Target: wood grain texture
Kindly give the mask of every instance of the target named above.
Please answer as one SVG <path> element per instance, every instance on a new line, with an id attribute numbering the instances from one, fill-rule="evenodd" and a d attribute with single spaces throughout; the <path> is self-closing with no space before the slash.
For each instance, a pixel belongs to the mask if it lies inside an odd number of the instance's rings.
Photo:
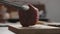
<path id="1" fill-rule="evenodd" d="M 48 29 L 37 29 L 33 28 L 32 30 L 32 28 L 26 29 L 29 27 L 23 28 L 18 28 L 11 26 L 9 26 L 9 30 L 17 34 L 60 34 L 60 29 L 59 28 L 51 29 L 46 28 Z"/>

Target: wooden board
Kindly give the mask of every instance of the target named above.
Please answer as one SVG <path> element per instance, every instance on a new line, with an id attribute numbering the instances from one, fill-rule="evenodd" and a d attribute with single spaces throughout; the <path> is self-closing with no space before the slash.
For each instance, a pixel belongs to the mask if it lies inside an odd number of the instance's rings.
<path id="1" fill-rule="evenodd" d="M 9 30 L 17 34 L 60 34 L 60 29 L 57 27 L 55 27 L 45 26 L 45 28 L 43 28 L 40 26 L 42 28 L 36 28 L 38 27 L 34 28 L 36 27 L 19 27 L 15 26 L 17 27 L 11 26 L 9 26 Z M 47 28 L 46 29 L 46 27 L 47 27 Z"/>

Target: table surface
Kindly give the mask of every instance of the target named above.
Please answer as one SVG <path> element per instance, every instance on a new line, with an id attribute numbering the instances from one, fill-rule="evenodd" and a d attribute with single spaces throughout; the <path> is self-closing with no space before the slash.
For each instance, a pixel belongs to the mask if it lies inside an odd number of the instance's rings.
<path id="1" fill-rule="evenodd" d="M 16 34 L 8 30 L 8 27 L 0 27 L 0 34 Z"/>
<path id="2" fill-rule="evenodd" d="M 32 28 L 30 27 L 37 28 L 45 29 L 50 28 L 58 28 L 60 27 L 55 27 L 43 25 L 37 24 L 33 26 L 31 26 L 28 28 L 27 29 Z M 8 27 L 0 27 L 0 34 L 16 34 L 8 30 Z M 0 25 L 8 25 L 16 27 L 16 28 L 22 27 L 20 23 L 19 22 L 17 23 L 0 23 Z M 22 29 L 26 29 L 25 27 Z M 23 28 L 19 28 L 21 29 Z"/>
<path id="3" fill-rule="evenodd" d="M 5 25 L 16 25 L 17 23 L 0 23 L 0 26 L 3 26 L 3 27 L 0 27 L 0 34 L 16 34 L 10 31 L 10 30 L 8 30 L 8 27 L 5 26 Z M 5 27 L 4 26 L 5 26 Z"/>

